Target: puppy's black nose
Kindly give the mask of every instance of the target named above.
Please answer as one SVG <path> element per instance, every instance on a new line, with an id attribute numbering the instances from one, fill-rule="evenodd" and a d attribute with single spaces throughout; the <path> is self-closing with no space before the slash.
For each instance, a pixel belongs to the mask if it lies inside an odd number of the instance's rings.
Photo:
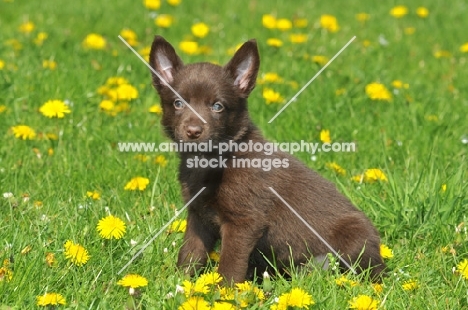
<path id="1" fill-rule="evenodd" d="M 199 138 L 203 130 L 201 126 L 194 126 L 190 125 L 186 127 L 186 132 L 187 136 L 191 139 L 195 139 Z"/>

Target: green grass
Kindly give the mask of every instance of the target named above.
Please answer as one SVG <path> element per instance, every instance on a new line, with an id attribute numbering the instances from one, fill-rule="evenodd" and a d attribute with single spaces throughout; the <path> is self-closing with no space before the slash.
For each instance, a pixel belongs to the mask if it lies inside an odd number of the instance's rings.
<path id="1" fill-rule="evenodd" d="M 398 3 L 391 1 L 376 6 L 374 1 L 348 1 L 346 5 L 323 1 L 286 2 L 254 1 L 234 3 L 218 1 L 184 1 L 175 8 L 163 1 L 158 12 L 173 15 L 174 23 L 169 29 L 157 29 L 149 11 L 138 1 L 82 1 L 76 2 L 3 0 L 0 4 L 0 59 L 5 63 L 0 72 L 0 105 L 7 107 L 0 115 L 0 193 L 14 193 L 12 198 L 0 197 L 0 260 L 11 260 L 12 278 L 0 280 L 0 309 L 36 308 L 36 297 L 47 292 L 57 292 L 65 297 L 69 308 L 120 308 L 177 309 L 185 298 L 174 290 L 185 278 L 174 266 L 182 238 L 181 233 L 163 234 L 124 272 L 144 275 L 149 281 L 139 297 L 129 297 L 128 290 L 115 284 L 122 276 L 117 273 L 151 236 L 165 224 L 183 204 L 177 178 L 177 155 L 165 152 L 168 164 L 164 167 L 154 163 L 155 153 L 145 162 L 135 159 L 135 153 L 119 153 L 115 143 L 125 141 L 158 142 L 168 141 L 162 131 L 159 116 L 147 110 L 159 100 L 151 85 L 149 70 L 116 36 L 127 27 L 138 33 L 138 50 L 150 45 L 155 34 L 161 34 L 177 48 L 180 41 L 190 37 L 190 26 L 199 20 L 211 26 L 209 35 L 197 42 L 212 49 L 208 55 L 181 55 L 185 62 L 206 61 L 228 62 L 227 50 L 250 38 L 257 38 L 262 61 L 260 73 L 276 72 L 286 81 L 294 81 L 301 87 L 321 68 L 306 56 L 323 55 L 330 58 L 355 35 L 357 39 L 271 124 L 267 124 L 280 108 L 280 104 L 266 105 L 262 93 L 263 87 L 272 87 L 288 100 L 299 90 L 287 84 L 258 85 L 251 95 L 249 105 L 251 117 L 269 139 L 277 141 L 319 141 L 320 129 L 330 129 L 332 141 L 356 141 L 359 148 L 357 153 L 318 153 L 314 162 L 308 154 L 296 154 L 306 164 L 337 184 L 338 188 L 372 219 L 381 234 L 383 242 L 393 249 L 394 257 L 388 260 L 389 272 L 382 293 L 376 293 L 366 280 L 353 287 L 338 287 L 334 280 L 340 276 L 331 271 L 293 271 L 291 281 L 277 277 L 265 291 L 265 300 L 250 303 L 248 309 L 269 309 L 276 297 L 298 286 L 311 294 L 315 302 L 313 309 L 341 309 L 349 307 L 348 301 L 360 294 L 372 296 L 386 309 L 460 309 L 468 307 L 468 281 L 451 269 L 468 256 L 468 236 L 465 229 L 468 185 L 467 145 L 461 138 L 468 138 L 468 55 L 458 49 L 468 41 L 466 36 L 468 5 L 462 0 L 452 1 L 450 5 L 438 0 L 408 2 L 409 14 L 400 19 L 393 18 L 388 11 Z M 98 108 L 103 97 L 96 90 L 111 76 L 124 77 L 139 90 L 139 97 L 130 103 L 130 110 L 111 117 Z M 128 229 L 121 240 L 102 240 L 96 230 L 97 222 L 109 213 L 125 221 Z M 364 90 L 368 83 L 381 82 L 391 91 L 394 79 L 410 84 L 408 89 L 400 89 L 390 102 L 369 100 Z M 262 14 L 272 14 L 280 18 L 307 18 L 307 28 L 282 31 L 265 29 L 262 25 Z M 83 266 L 77 267 L 64 258 L 64 242 L 70 239 L 84 246 L 92 258 Z M 69 100 L 72 112 L 61 119 L 47 119 L 37 110 L 50 99 Z M 14 137 L 10 127 L 21 124 L 31 126 L 39 134 L 54 133 L 59 139 L 20 140 Z M 387 182 L 357 184 L 350 178 L 369 168 L 380 168 L 388 178 Z M 90 33 L 99 33 L 107 39 L 105 50 L 86 50 L 81 42 Z M 151 183 L 143 192 L 124 191 L 125 184 L 137 175 L 149 178 Z M 338 32 L 330 33 L 319 27 L 321 14 L 331 14 L 337 17 L 340 27 Z M 288 41 L 290 33 L 308 33 L 308 42 L 294 45 Z M 344 177 L 326 168 L 327 162 L 336 162 L 348 171 Z M 29 35 L 17 29 L 25 21 L 32 21 L 36 27 Z M 415 13 L 417 6 L 425 6 L 431 12 L 426 19 L 419 18 Z M 32 41 L 41 30 L 49 35 L 41 47 Z M 419 288 L 405 291 L 401 285 L 409 279 L 418 281 Z M 268 47 L 266 40 L 273 37 L 284 40 L 281 48 Z M 43 69 L 42 60 L 56 60 L 56 70 Z M 363 24 L 354 15 L 361 12 L 370 13 L 370 19 Z M 102 195 L 99 201 L 86 197 L 86 192 L 96 190 Z M 56 262 L 51 268 L 45 261 L 47 253 L 55 254 Z M 448 57 L 436 58 L 433 54 L 441 49 L 451 53 Z M 23 47 L 18 51 L 6 42 L 16 39 Z M 407 27 L 415 27 L 414 35 L 404 34 Z M 217 292 L 205 295 L 206 300 L 215 300 Z M 378 37 L 385 38 L 389 45 L 381 45 Z M 345 94 L 336 95 L 337 89 L 345 89 Z M 165 298 L 172 291 L 174 298 Z"/>

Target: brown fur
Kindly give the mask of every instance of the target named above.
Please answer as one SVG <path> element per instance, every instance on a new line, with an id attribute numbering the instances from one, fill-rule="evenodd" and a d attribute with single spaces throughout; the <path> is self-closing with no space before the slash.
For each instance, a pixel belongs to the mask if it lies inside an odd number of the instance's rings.
<path id="1" fill-rule="evenodd" d="M 358 272 L 371 267 L 371 279 L 378 280 L 385 267 L 379 251 L 380 242 L 379 234 L 367 217 L 336 189 L 334 185 L 288 154 L 279 151 L 268 156 L 263 153 L 244 153 L 236 152 L 222 155 L 227 159 L 227 168 L 187 168 L 187 160 L 197 156 L 207 158 L 218 158 L 219 154 L 215 153 L 180 153 L 181 158 L 179 176 L 185 201 L 189 201 L 203 186 L 207 188 L 188 206 L 188 223 L 183 245 L 179 253 L 177 265 L 192 274 L 207 264 L 208 252 L 213 250 L 217 241 L 221 238 L 221 256 L 218 270 L 228 282 L 242 282 L 255 270 L 258 275 L 271 266 L 267 261 L 274 262 L 280 268 L 289 267 L 291 261 L 296 265 L 304 264 L 313 256 L 322 256 L 329 252 L 325 245 L 270 191 L 269 187 L 273 188 L 337 251 L 350 263 L 357 264 Z M 161 98 L 163 113 L 162 123 L 168 136 L 176 142 L 204 142 L 211 139 L 215 143 L 228 140 L 262 142 L 267 142 L 249 118 L 247 107 L 247 97 L 254 87 L 259 66 L 259 56 L 255 40 L 247 41 L 236 53 L 228 64 L 223 67 L 208 63 L 183 64 L 171 45 L 160 36 L 156 36 L 152 45 L 150 60 L 151 66 L 206 120 L 206 125 L 188 108 L 176 109 L 173 104 L 178 98 L 153 72 L 153 83 Z M 269 172 L 258 168 L 232 168 L 232 156 L 239 158 L 270 158 L 287 159 L 290 163 L 288 168 L 272 168 Z M 225 107 L 221 112 L 212 111 L 212 105 L 218 101 Z"/>

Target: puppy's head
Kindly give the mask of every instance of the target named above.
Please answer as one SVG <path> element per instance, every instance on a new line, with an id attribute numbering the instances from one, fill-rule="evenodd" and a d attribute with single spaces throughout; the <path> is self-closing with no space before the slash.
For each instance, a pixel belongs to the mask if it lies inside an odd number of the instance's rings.
<path id="1" fill-rule="evenodd" d="M 167 134 L 175 141 L 205 142 L 210 139 L 216 142 L 228 140 L 239 140 L 248 129 L 250 122 L 247 111 L 247 97 L 254 88 L 259 67 L 259 56 L 256 41 L 251 40 L 243 44 L 230 61 L 223 67 L 209 63 L 197 63 L 184 65 L 172 46 L 162 36 L 156 36 L 151 47 L 150 60 L 153 84 L 160 96 L 163 113 L 162 123 Z"/>

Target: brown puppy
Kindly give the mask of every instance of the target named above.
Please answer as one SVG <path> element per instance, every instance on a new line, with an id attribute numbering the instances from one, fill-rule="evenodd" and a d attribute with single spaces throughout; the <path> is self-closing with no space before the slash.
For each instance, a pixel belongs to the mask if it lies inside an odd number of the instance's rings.
<path id="1" fill-rule="evenodd" d="M 221 256 L 218 270 L 228 282 L 241 282 L 255 273 L 260 274 L 274 263 L 279 269 L 306 263 L 311 257 L 323 257 L 330 251 L 322 241 L 305 226 L 269 188 L 270 186 L 313 227 L 348 264 L 355 264 L 358 272 L 370 268 L 371 279 L 378 280 L 385 267 L 380 254 L 380 243 L 379 234 L 368 218 L 337 190 L 334 185 L 288 154 L 279 151 L 269 155 L 259 152 L 243 152 L 234 149 L 221 155 L 215 150 L 209 151 L 180 152 L 179 180 L 186 203 L 205 186 L 207 188 L 188 206 L 188 222 L 183 245 L 179 253 L 177 265 L 184 268 L 191 274 L 206 265 L 209 252 L 213 250 L 217 241 L 221 238 Z M 150 55 L 150 65 L 159 75 L 153 74 L 153 83 L 160 96 L 163 110 L 162 124 L 169 137 L 176 142 L 194 142 L 199 145 L 210 141 L 214 145 L 231 141 L 239 143 L 267 143 L 248 116 L 247 97 L 254 88 L 260 61 L 256 43 L 253 39 L 245 43 L 224 67 L 208 63 L 197 63 L 184 65 L 172 46 L 160 36 L 155 36 Z M 276 163 L 272 169 L 249 168 L 248 163 Z M 189 108 L 170 88 L 174 89 L 190 106 Z M 238 159 L 243 160 L 244 166 L 239 168 Z M 202 161 L 212 166 L 197 165 Z M 194 114 L 191 107 L 200 115 Z"/>

